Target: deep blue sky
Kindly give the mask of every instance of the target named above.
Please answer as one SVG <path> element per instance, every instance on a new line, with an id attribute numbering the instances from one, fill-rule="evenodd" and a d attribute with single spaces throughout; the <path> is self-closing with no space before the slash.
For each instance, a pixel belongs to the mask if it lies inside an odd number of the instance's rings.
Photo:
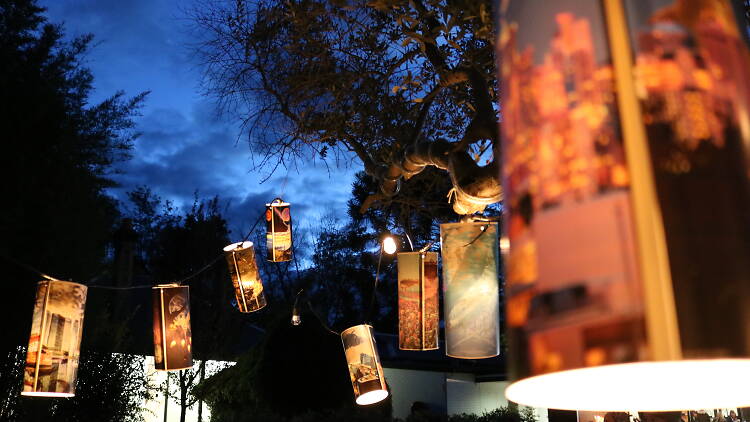
<path id="1" fill-rule="evenodd" d="M 234 237 L 243 236 L 266 202 L 281 194 L 280 188 L 286 180 L 284 199 L 293 203 L 292 214 L 298 227 L 316 227 L 321 218 L 332 216 L 344 218 L 354 173 L 362 167 L 358 162 L 346 163 L 339 169 L 331 162 L 328 170 L 322 162 L 300 164 L 301 171 L 278 169 L 266 183 L 259 183 L 268 174 L 268 170 L 254 168 L 251 152 L 245 139 L 238 139 L 237 123 L 217 116 L 211 100 L 200 94 L 200 69 L 192 58 L 188 47 L 191 40 L 183 10 L 191 4 L 187 0 L 40 0 L 40 5 L 49 9 L 46 14 L 52 23 L 63 23 L 68 37 L 89 33 L 95 34 L 94 47 L 87 57 L 87 63 L 95 76 L 93 102 L 97 102 L 122 89 L 129 97 L 146 90 L 151 90 L 136 124 L 143 136 L 136 142 L 132 160 L 119 167 L 123 174 L 115 178 L 123 186 L 110 192 L 121 200 L 125 193 L 140 185 L 149 186 L 156 194 L 180 207 L 189 207 L 193 202 L 195 190 L 202 199 L 219 195 L 227 208 L 226 213 Z"/>

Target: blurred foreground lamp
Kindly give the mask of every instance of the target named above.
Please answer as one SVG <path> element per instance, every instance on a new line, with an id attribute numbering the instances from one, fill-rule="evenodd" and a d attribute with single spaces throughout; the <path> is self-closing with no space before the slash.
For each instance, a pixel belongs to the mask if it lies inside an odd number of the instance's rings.
<path id="1" fill-rule="evenodd" d="M 363 324 L 348 328 L 341 333 L 347 363 L 356 403 L 360 405 L 367 405 L 376 403 L 385 399 L 389 394 L 386 385 L 375 342 L 374 334 L 370 325 Z"/>
<path id="2" fill-rule="evenodd" d="M 398 270 L 398 298 L 399 320 L 399 348 L 403 350 L 433 350 L 438 348 L 438 291 L 437 252 L 403 252 L 397 254 Z"/>
<path id="3" fill-rule="evenodd" d="M 279 198 L 266 205 L 266 212 L 265 217 L 266 221 L 267 233 L 266 237 L 267 241 L 267 260 L 273 262 L 282 262 L 291 260 L 292 254 L 292 225 L 290 213 L 290 204 L 285 202 Z"/>
<path id="4" fill-rule="evenodd" d="M 173 371 L 191 368 L 193 364 L 192 355 L 192 339 L 190 319 L 189 287 L 176 284 L 161 284 L 153 287 L 153 311 L 154 345 L 155 349 L 154 358 L 156 370 Z"/>
<path id="5" fill-rule="evenodd" d="M 263 287 L 258 270 L 253 243 L 248 241 L 230 244 L 223 249 L 228 263 L 230 276 L 234 287 L 237 302 L 239 310 L 244 313 L 254 312 L 266 306 L 266 301 Z"/>
<path id="6" fill-rule="evenodd" d="M 692 1 L 593 0 L 553 3 L 543 0 L 499 1 L 500 33 L 497 45 L 503 113 L 502 135 L 505 225 L 510 240 L 505 283 L 510 376 L 519 380 L 506 389 L 508 400 L 535 407 L 605 411 L 658 411 L 750 407 L 750 209 L 750 190 L 748 160 L 750 144 L 750 58 L 741 17 L 726 0 Z"/>
<path id="7" fill-rule="evenodd" d="M 25 366 L 23 390 L 21 394 L 27 396 L 70 397 L 74 396 L 80 352 L 85 305 L 87 296 L 87 286 L 78 283 L 55 280 L 45 280 L 38 282 L 30 337 Z"/>
<path id="8" fill-rule="evenodd" d="M 468 359 L 490 358 L 500 354 L 499 311 L 499 270 L 498 223 L 486 222 L 457 223 L 441 224 L 441 248 L 443 263 L 444 315 L 445 320 L 446 354 L 452 357 Z"/>

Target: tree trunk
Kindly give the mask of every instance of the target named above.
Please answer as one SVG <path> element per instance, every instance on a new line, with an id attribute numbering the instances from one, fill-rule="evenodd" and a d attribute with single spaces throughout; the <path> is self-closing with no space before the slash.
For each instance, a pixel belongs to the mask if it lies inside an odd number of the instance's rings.
<path id="1" fill-rule="evenodd" d="M 179 371 L 180 389 L 180 404 L 181 408 L 180 413 L 180 422 L 185 422 L 187 406 L 187 386 L 185 380 L 185 375 L 183 370 Z"/>
<path id="2" fill-rule="evenodd" d="M 203 403 L 201 398 L 198 403 L 198 422 L 203 422 L 202 415 L 202 405 Z M 205 374 L 205 360 L 201 363 L 200 370 L 200 380 L 201 384 L 204 380 Z"/>
<path id="3" fill-rule="evenodd" d="M 169 375 L 167 372 L 167 376 L 165 381 L 164 398 L 165 403 L 164 404 L 164 417 L 163 422 L 167 422 L 168 411 L 169 393 Z"/>

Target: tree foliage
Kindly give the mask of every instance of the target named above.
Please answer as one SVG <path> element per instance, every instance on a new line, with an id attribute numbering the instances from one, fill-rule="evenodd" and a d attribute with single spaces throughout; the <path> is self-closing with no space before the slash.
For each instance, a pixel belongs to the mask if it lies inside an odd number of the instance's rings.
<path id="1" fill-rule="evenodd" d="M 357 155 L 367 174 L 379 183 L 380 189 L 361 203 L 363 212 L 376 202 L 387 203 L 398 196 L 399 184 L 430 165 L 448 171 L 455 196 L 453 210 L 466 215 L 500 199 L 496 159 L 491 155 L 496 146 L 497 114 L 491 9 L 489 1 L 455 0 L 342 0 L 334 1 L 312 0 L 282 1 L 237 0 L 233 2 L 207 0 L 194 9 L 192 17 L 199 30 L 196 51 L 203 60 L 207 92 L 217 98 L 222 108 L 239 116 L 254 150 L 272 164 L 292 165 L 298 160 Z"/>
<path id="2" fill-rule="evenodd" d="M 5 324 L 0 342 L 0 386 L 3 396 L 0 406 L 0 420 L 139 420 L 145 382 L 141 358 L 100 352 L 92 343 L 105 336 L 95 333 L 97 324 L 89 324 L 82 348 L 76 397 L 68 400 L 19 397 L 35 288 L 40 276 L 12 262 L 25 262 L 61 278 L 85 282 L 108 266 L 107 250 L 118 214 L 115 201 L 103 191 L 112 184 L 113 164 L 126 158 L 137 133 L 133 129 L 133 119 L 146 93 L 130 98 L 119 92 L 99 103 L 91 103 L 93 76 L 83 62 L 92 40 L 91 34 L 67 40 L 62 26 L 47 22 L 42 9 L 32 0 L 10 0 L 0 3 L 0 133 L 4 142 L 0 160 L 1 196 L 6 199 L 0 214 L 0 256 L 4 259 L 7 282 L 0 304 L 6 315 L 12 315 L 12 323 Z M 107 340 L 125 341 L 124 321 L 108 327 Z"/>

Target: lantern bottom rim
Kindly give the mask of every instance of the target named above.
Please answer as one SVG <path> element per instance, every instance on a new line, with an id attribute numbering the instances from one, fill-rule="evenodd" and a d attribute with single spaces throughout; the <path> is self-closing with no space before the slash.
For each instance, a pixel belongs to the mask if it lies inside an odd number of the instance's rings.
<path id="1" fill-rule="evenodd" d="M 256 308 L 252 309 L 246 308 L 246 310 L 238 309 L 241 313 L 243 313 L 247 314 L 259 311 L 263 309 L 267 306 L 267 303 L 264 303 L 264 304 Z"/>
<path id="2" fill-rule="evenodd" d="M 412 348 L 399 346 L 400 351 L 401 350 L 408 351 L 424 351 L 439 350 L 439 346 L 421 348 L 415 347 L 417 348 Z"/>
<path id="3" fill-rule="evenodd" d="M 194 365 L 189 365 L 191 366 L 187 366 L 178 368 L 155 368 L 156 371 L 165 372 L 178 371 L 183 370 L 192 369 Z"/>
<path id="4" fill-rule="evenodd" d="M 374 390 L 368 392 L 361 395 L 356 398 L 356 403 L 359 405 L 367 405 L 376 403 L 381 401 L 385 399 L 390 393 L 386 390 Z"/>
<path id="5" fill-rule="evenodd" d="M 23 391 L 20 393 L 22 396 L 41 397 L 55 397 L 68 398 L 73 397 L 76 395 L 73 393 L 51 392 L 32 391 Z"/>
<path id="6" fill-rule="evenodd" d="M 651 361 L 606 365 L 561 371 L 522 379 L 508 386 L 504 393 L 508 400 L 525 406 L 571 410 L 608 411 L 675 411 L 689 409 L 737 408 L 750 406 L 750 397 L 747 393 L 747 381 L 750 377 L 750 358 L 732 359 L 703 359 L 664 361 Z M 718 377 L 720 383 L 715 382 Z"/>
<path id="7" fill-rule="evenodd" d="M 446 356 L 457 359 L 467 359 L 471 360 L 476 359 L 486 359 L 493 358 L 499 356 L 499 353 L 487 355 L 479 356 L 464 356 L 452 354 L 446 352 Z"/>

